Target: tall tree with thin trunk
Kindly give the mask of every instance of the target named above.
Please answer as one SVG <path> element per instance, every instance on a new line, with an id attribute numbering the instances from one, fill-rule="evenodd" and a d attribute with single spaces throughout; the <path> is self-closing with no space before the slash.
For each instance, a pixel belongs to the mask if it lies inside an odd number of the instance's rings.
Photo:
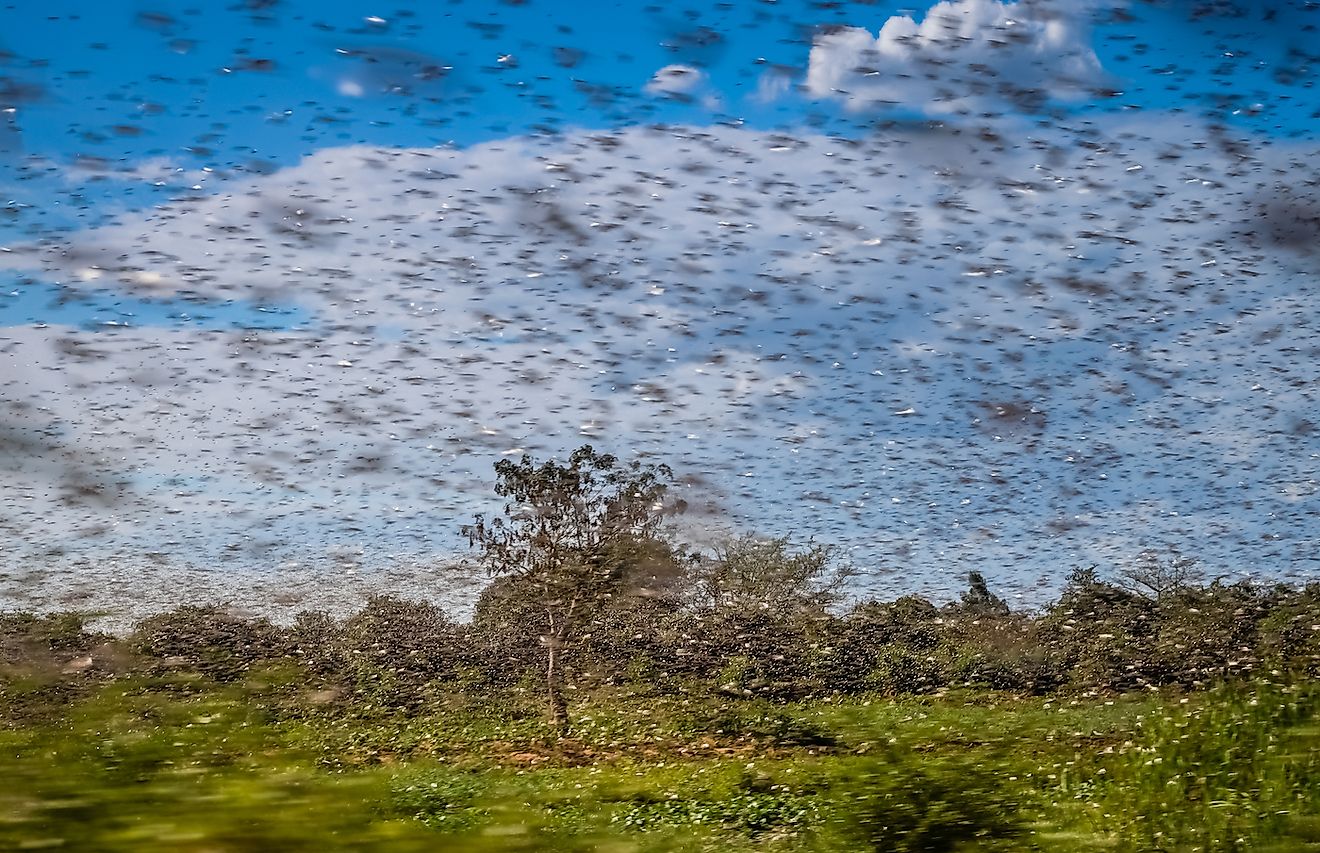
<path id="1" fill-rule="evenodd" d="M 500 460 L 495 465 L 497 494 L 507 499 L 502 516 L 479 516 L 463 529 L 482 564 L 492 576 L 512 578 L 520 595 L 536 607 L 540 643 L 545 650 L 545 685 L 552 723 L 562 731 L 568 727 L 567 707 L 562 684 L 563 662 L 579 626 L 597 608 L 605 605 L 620 588 L 640 555 L 652 552 L 665 517 L 684 508 L 668 494 L 672 470 L 663 465 L 624 464 L 612 455 L 598 453 L 588 444 L 573 451 L 566 465 L 552 461 L 537 464 L 525 454 L 520 461 Z"/>

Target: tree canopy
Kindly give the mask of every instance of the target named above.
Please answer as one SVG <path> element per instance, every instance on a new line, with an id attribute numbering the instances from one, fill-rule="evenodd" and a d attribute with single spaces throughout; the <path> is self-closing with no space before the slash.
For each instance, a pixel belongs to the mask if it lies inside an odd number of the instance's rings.
<path id="1" fill-rule="evenodd" d="M 541 645 L 546 648 L 546 683 L 553 719 L 564 725 L 567 712 L 559 685 L 562 650 L 571 639 L 585 615 L 652 566 L 673 552 L 658 538 L 664 518 L 684 508 L 668 494 L 672 471 L 666 466 L 622 461 L 585 445 L 572 452 L 566 465 L 552 460 L 538 464 L 526 454 L 519 461 L 501 460 L 495 464 L 497 495 L 507 498 L 502 516 L 479 516 L 463 529 L 490 574 L 509 578 L 516 594 L 506 600 L 538 615 L 535 623 Z"/>

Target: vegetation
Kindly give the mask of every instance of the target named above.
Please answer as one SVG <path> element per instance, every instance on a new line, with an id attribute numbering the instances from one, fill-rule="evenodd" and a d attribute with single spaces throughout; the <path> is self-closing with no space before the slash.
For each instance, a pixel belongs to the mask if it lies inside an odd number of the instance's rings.
<path id="1" fill-rule="evenodd" d="M 561 729 L 567 725 L 567 709 L 560 681 L 563 654 L 582 623 L 615 598 L 652 588 L 660 577 L 673 575 L 674 558 L 668 546 L 656 537 L 665 514 L 682 508 L 666 504 L 668 468 L 664 466 L 622 465 L 614 456 L 596 453 L 588 444 L 573 452 L 566 466 L 549 461 L 537 466 L 529 456 L 496 462 L 496 495 L 509 498 L 502 517 L 487 519 L 480 515 L 464 529 L 472 545 L 480 550 L 480 563 L 493 575 L 509 579 L 499 590 L 503 606 L 517 608 L 546 652 L 545 685 L 552 722 Z"/>
<path id="2" fill-rule="evenodd" d="M 1074 570 L 1058 600 L 1038 613 L 1014 613 L 977 572 L 960 600 L 941 606 L 912 596 L 839 608 L 838 583 L 848 572 L 826 547 L 744 537 L 694 555 L 663 536 L 667 470 L 619 464 L 584 447 L 564 466 L 501 462 L 497 470 L 506 513 L 469 528 L 481 562 L 495 575 L 469 623 L 458 623 L 432 604 L 380 596 L 346 620 L 306 612 L 288 626 L 193 606 L 154 616 L 122 638 L 92 632 L 83 614 L 0 613 L 0 849 L 131 850 L 884 850 L 1308 851 L 1320 847 L 1320 586 L 1203 583 L 1193 563 L 1177 555 L 1145 555 L 1134 570 L 1109 581 L 1094 569 Z"/>
<path id="3" fill-rule="evenodd" d="M 1178 689 L 1092 696 L 1067 692 L 1043 696 L 979 689 L 884 697 L 870 693 L 785 701 L 656 689 L 640 682 L 581 691 L 571 735 L 563 736 L 543 715 L 536 683 L 487 694 L 459 675 L 432 680 L 420 701 L 393 691 L 358 690 L 363 669 L 334 678 L 316 674 L 297 655 L 252 662 L 236 679 L 204 674 L 192 663 L 127 658 L 68 671 L 61 652 L 46 660 L 7 661 L 0 731 L 0 848 L 116 851 L 289 850 L 904 850 L 1302 851 L 1320 849 L 1320 689 L 1313 682 L 1258 678 L 1187 693 Z"/>

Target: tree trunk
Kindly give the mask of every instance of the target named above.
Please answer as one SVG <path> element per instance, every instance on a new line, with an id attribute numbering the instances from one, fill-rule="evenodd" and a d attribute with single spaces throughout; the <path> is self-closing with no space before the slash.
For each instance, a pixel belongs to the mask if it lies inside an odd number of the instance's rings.
<path id="1" fill-rule="evenodd" d="M 546 638 L 547 646 L 546 686 L 549 703 L 550 721 L 559 735 L 567 734 L 568 726 L 567 703 L 562 691 L 559 678 L 560 650 L 561 641 L 558 637 L 551 635 Z"/>
<path id="2" fill-rule="evenodd" d="M 567 619 L 561 619 L 553 608 L 547 607 L 546 612 L 547 633 L 540 638 L 547 650 L 546 684 L 551 724 L 560 736 L 566 735 L 568 728 L 567 704 L 560 682 L 560 658 L 567 626 Z"/>

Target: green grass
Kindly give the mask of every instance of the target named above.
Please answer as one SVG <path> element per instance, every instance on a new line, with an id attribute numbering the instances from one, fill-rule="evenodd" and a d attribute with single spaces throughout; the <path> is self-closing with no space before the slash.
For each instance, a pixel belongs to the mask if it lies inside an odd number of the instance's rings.
<path id="1" fill-rule="evenodd" d="M 272 669 L 224 686 L 195 677 L 126 678 L 54 691 L 61 677 L 11 674 L 0 680 L 0 849 L 127 851 L 351 850 L 485 850 L 720 851 L 893 850 L 1320 851 L 1320 687 L 1257 683 L 1187 695 L 1030 699 L 981 691 L 911 699 L 857 699 L 778 705 L 763 701 L 617 692 L 577 698 L 571 736 L 558 739 L 544 726 L 535 697 L 511 694 L 489 704 L 455 695 L 410 715 L 319 696 L 295 670 Z"/>

